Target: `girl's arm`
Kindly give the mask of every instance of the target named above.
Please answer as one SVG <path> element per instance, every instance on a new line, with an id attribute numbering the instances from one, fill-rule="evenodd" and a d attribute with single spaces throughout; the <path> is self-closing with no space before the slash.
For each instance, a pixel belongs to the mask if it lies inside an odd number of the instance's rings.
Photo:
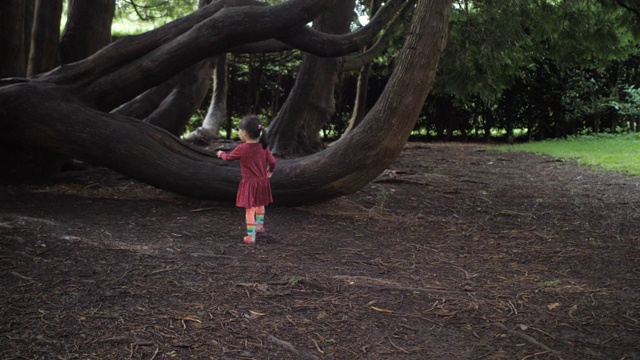
<path id="1" fill-rule="evenodd" d="M 275 169 L 276 165 L 276 160 L 269 148 L 266 148 L 266 159 L 268 166 L 268 172 L 273 173 Z"/>
<path id="2" fill-rule="evenodd" d="M 242 144 L 236 147 L 232 152 L 228 154 L 220 150 L 217 152 L 217 156 L 223 160 L 226 161 L 232 161 L 240 159 L 241 155 L 241 148 Z"/>

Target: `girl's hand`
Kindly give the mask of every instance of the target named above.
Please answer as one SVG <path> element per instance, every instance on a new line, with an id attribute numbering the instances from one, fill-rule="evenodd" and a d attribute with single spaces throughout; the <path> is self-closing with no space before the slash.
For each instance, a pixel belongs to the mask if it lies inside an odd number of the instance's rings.
<path id="1" fill-rule="evenodd" d="M 222 153 L 224 152 L 222 150 L 218 150 L 217 155 L 218 158 L 220 158 Z"/>
<path id="2" fill-rule="evenodd" d="M 267 171 L 267 178 L 271 178 L 273 174 L 273 172 L 269 171 Z"/>

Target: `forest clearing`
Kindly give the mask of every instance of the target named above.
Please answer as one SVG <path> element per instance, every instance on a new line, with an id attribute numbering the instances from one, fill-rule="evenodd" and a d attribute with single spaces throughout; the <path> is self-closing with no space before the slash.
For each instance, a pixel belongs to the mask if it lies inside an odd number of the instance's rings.
<path id="1" fill-rule="evenodd" d="M 268 207 L 266 221 L 267 234 L 259 234 L 256 246 L 243 245 L 243 213 L 231 203 L 199 200 L 165 192 L 101 168 L 59 174 L 51 184 L 0 187 L 0 283 L 2 316 L 0 357 L 4 359 L 511 359 L 640 359 L 640 298 L 637 290 L 640 277 L 640 177 L 593 170 L 575 163 L 527 153 L 497 151 L 490 145 L 409 143 L 389 169 L 358 193 L 323 203 L 299 207 Z"/>

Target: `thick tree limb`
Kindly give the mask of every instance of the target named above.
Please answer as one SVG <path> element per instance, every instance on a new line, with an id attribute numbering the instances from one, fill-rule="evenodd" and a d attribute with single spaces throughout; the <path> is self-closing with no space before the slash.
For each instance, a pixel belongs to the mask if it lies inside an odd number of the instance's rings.
<path id="1" fill-rule="evenodd" d="M 277 39 L 269 39 L 261 42 L 248 44 L 231 48 L 228 52 L 235 53 L 259 53 L 278 52 L 296 49 L 321 57 L 335 57 L 347 55 L 358 51 L 373 41 L 380 31 L 386 28 L 402 7 L 415 2 L 415 0 L 391 0 L 375 15 L 367 25 L 353 32 L 346 34 L 328 34 L 306 26 L 295 30 L 291 35 Z"/>
<path id="2" fill-rule="evenodd" d="M 444 49 L 448 27 L 448 19 L 451 6 L 451 0 L 418 0 L 410 31 L 395 69 L 377 103 L 369 112 L 357 128 L 325 150 L 310 156 L 288 162 L 287 166 L 275 173 L 272 181 L 279 185 L 277 195 L 281 202 L 295 202 L 295 199 L 304 199 L 308 202 L 320 201 L 354 192 L 360 189 L 386 169 L 398 155 L 409 136 L 434 80 L 438 61 Z"/>
<path id="3" fill-rule="evenodd" d="M 63 91 L 54 84 L 31 82 L 0 87 L 0 124 L 5 130 L 2 141 L 9 142 L 13 139 L 37 145 L 43 149 L 104 166 L 154 186 L 191 196 L 229 200 L 235 199 L 235 192 L 240 176 L 238 169 L 217 160 L 214 154 L 181 141 L 164 130 L 128 117 L 101 112 L 88 107 L 74 96 Z"/>
<path id="4" fill-rule="evenodd" d="M 341 58 L 321 58 L 311 54 L 305 54 L 294 85 L 282 107 L 269 126 L 269 139 L 272 151 L 277 155 L 292 156 L 304 155 L 320 151 L 324 146 L 319 135 L 322 125 L 326 123 L 335 112 L 335 88 L 338 81 L 341 65 Z M 344 0 L 339 4 L 334 6 L 313 22 L 313 27 L 322 32 L 333 34 L 341 34 L 348 33 L 353 16 L 355 5 L 355 0 Z"/>
<path id="5" fill-rule="evenodd" d="M 411 8 L 411 4 L 415 1 L 408 1 L 388 26 L 384 34 L 369 48 L 365 52 L 345 58 L 343 65 L 343 71 L 351 71 L 356 70 L 365 65 L 371 63 L 374 59 L 382 54 L 388 48 L 392 41 L 396 31 L 402 26 L 409 24 L 410 19 L 405 18 Z"/>
<path id="6" fill-rule="evenodd" d="M 201 22 L 217 13 L 226 6 L 233 6 L 266 5 L 256 0 L 218 0 L 207 6 L 200 8 L 193 13 L 172 22 L 161 27 L 139 35 L 122 38 L 103 48 L 92 56 L 70 66 L 62 66 L 38 77 L 41 81 L 59 84 L 73 84 L 85 77 L 94 77 L 98 74 L 107 73 L 112 69 L 126 64 L 131 61 L 141 57 L 156 49 L 164 44 L 173 40 Z"/>
<path id="7" fill-rule="evenodd" d="M 186 125 L 191 117 L 201 105 L 205 97 L 210 86 L 210 79 L 213 68 L 213 59 L 207 59 L 193 65 L 178 75 L 179 79 L 178 83 L 171 92 L 150 115 L 145 118 L 145 122 L 155 125 L 170 132 L 176 136 L 180 136 L 184 131 Z"/>
<path id="8" fill-rule="evenodd" d="M 69 67 L 62 67 L 43 76 L 39 80 L 60 84 L 65 84 L 69 90 L 100 110 L 110 110 L 133 98 L 147 89 L 167 80 L 194 63 L 220 53 L 237 44 L 249 43 L 283 35 L 293 28 L 298 28 L 312 20 L 337 0 L 291 0 L 280 5 L 266 6 L 231 6 L 223 7 L 219 3 L 247 3 L 247 0 L 217 2 L 202 8 L 181 20 L 167 25 L 168 29 L 155 34 L 114 43 L 86 60 Z M 145 50 L 127 50 L 131 45 Z M 124 51 L 127 55 L 121 55 L 120 51 Z"/>
<path id="9" fill-rule="evenodd" d="M 41 81 L 21 82 L 6 81 L 0 88 L 0 140 L 6 143 L 27 142 L 44 149 L 104 166 L 157 187 L 195 197 L 230 201 L 234 199 L 241 172 L 237 167 L 226 166 L 211 153 L 190 145 L 158 128 L 131 118 L 103 112 L 92 108 L 67 87 Z M 418 0 L 412 25 L 395 70 L 380 98 L 358 127 L 326 150 L 304 158 L 279 161 L 278 168 L 271 180 L 276 203 L 293 205 L 326 200 L 357 191 L 376 177 L 393 162 L 402 149 L 413 127 L 434 79 L 438 61 L 446 40 L 451 0 Z"/>
<path id="10" fill-rule="evenodd" d="M 180 74 L 164 83 L 156 86 L 146 91 L 130 101 L 112 110 L 111 112 L 117 114 L 143 120 L 157 109 L 165 98 L 170 94 L 177 84 L 180 76 Z"/>

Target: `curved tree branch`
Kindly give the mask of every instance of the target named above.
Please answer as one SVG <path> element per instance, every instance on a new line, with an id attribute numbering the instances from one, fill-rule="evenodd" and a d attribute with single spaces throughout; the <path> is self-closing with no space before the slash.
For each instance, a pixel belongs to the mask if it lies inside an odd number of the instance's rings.
<path id="1" fill-rule="evenodd" d="M 237 167 L 225 166 L 210 153 L 181 141 L 164 130 L 128 117 L 103 112 L 88 106 L 85 101 L 58 84 L 39 81 L 10 82 L 0 88 L 0 125 L 3 129 L 0 138 L 6 142 L 27 142 L 44 149 L 103 165 L 157 187 L 195 197 L 225 200 L 233 200 L 241 172 Z M 412 26 L 394 71 L 377 103 L 358 127 L 326 150 L 307 157 L 280 161 L 272 180 L 276 204 L 296 204 L 325 200 L 357 191 L 382 172 L 400 153 L 413 127 L 434 79 L 439 58 L 444 48 L 451 0 L 418 0 Z"/>
<path id="2" fill-rule="evenodd" d="M 202 103 L 209 84 L 209 78 L 213 70 L 213 58 L 199 62 L 184 70 L 166 82 L 146 91 L 132 100 L 113 110 L 112 112 L 135 117 L 139 119 L 143 119 L 147 122 L 158 126 L 177 136 L 183 131 L 191 116 Z M 198 9 L 211 4 L 211 0 L 198 0 Z M 137 5 L 132 2 L 137 12 Z"/>
<path id="3" fill-rule="evenodd" d="M 356 70 L 365 65 L 371 62 L 388 48 L 392 41 L 397 29 L 411 21 L 405 17 L 411 9 L 411 5 L 416 1 L 411 0 L 403 7 L 395 18 L 394 18 L 380 38 L 369 48 L 364 52 L 344 59 L 343 67 L 343 71 L 351 71 Z"/>
<path id="4" fill-rule="evenodd" d="M 290 203 L 302 198 L 308 201 L 319 201 L 338 196 L 352 193 L 363 187 L 388 167 L 401 151 L 409 136 L 434 80 L 438 62 L 445 46 L 448 27 L 448 19 L 451 8 L 451 0 L 418 0 L 410 30 L 396 67 L 377 103 L 365 117 L 359 126 L 324 151 L 302 158 L 289 161 L 274 174 L 273 183 L 278 185 L 276 194 L 279 202 Z"/>
<path id="5" fill-rule="evenodd" d="M 50 151 L 99 164 L 157 187 L 195 197 L 224 200 L 234 199 L 241 172 L 237 167 L 223 165 L 213 154 L 181 141 L 164 130 L 128 117 L 103 112 L 89 106 L 67 87 L 40 81 L 6 81 L 0 88 L 0 126 L 4 129 L 0 136 L 3 142 L 25 142 Z M 381 173 L 399 154 L 409 136 L 435 77 L 436 68 L 446 40 L 450 0 L 418 0 L 411 28 L 394 71 L 378 101 L 359 126 L 326 150 L 307 157 L 280 161 L 271 182 L 277 204 L 298 204 L 325 200 L 357 191 Z"/>
<path id="6" fill-rule="evenodd" d="M 313 19 L 336 0 L 293 0 L 280 5 L 270 6 L 226 7 L 207 19 L 194 26 L 190 30 L 166 44 L 155 49 L 143 57 L 137 59 L 94 80 L 91 84 L 75 85 L 73 91 L 86 99 L 92 99 L 97 108 L 104 110 L 111 109 L 145 90 L 151 85 L 155 85 L 178 73 L 185 67 L 224 51 L 235 44 L 252 42 L 274 37 L 289 31 L 289 29 L 299 27 Z M 123 78 L 128 79 L 127 83 L 116 81 Z"/>
<path id="7" fill-rule="evenodd" d="M 228 50 L 231 53 L 264 53 L 285 51 L 296 49 L 321 57 L 335 57 L 347 55 L 357 51 L 374 40 L 381 30 L 387 27 L 389 23 L 403 7 L 415 2 L 415 0 L 391 0 L 386 3 L 367 25 L 353 32 L 346 34 L 328 34 L 306 26 L 296 30 L 292 35 L 234 47 Z"/>
<path id="8" fill-rule="evenodd" d="M 205 97 L 210 86 L 210 80 L 214 65 L 213 58 L 198 62 L 179 74 L 180 81 L 172 91 L 150 115 L 145 118 L 145 122 L 155 125 L 168 131 L 175 136 L 179 136 L 184 132 L 186 125 L 191 117 L 201 105 Z"/>
<path id="9" fill-rule="evenodd" d="M 34 78 L 38 80 L 62 85 L 69 84 L 74 84 L 86 77 L 95 77 L 108 72 L 112 69 L 126 64 L 145 55 L 166 43 L 172 41 L 196 25 L 217 13 L 226 6 L 256 6 L 265 4 L 255 0 L 217 0 L 207 6 L 200 8 L 194 12 L 161 27 L 139 35 L 122 38 L 103 48 L 90 57 L 72 65 L 62 66 Z"/>

